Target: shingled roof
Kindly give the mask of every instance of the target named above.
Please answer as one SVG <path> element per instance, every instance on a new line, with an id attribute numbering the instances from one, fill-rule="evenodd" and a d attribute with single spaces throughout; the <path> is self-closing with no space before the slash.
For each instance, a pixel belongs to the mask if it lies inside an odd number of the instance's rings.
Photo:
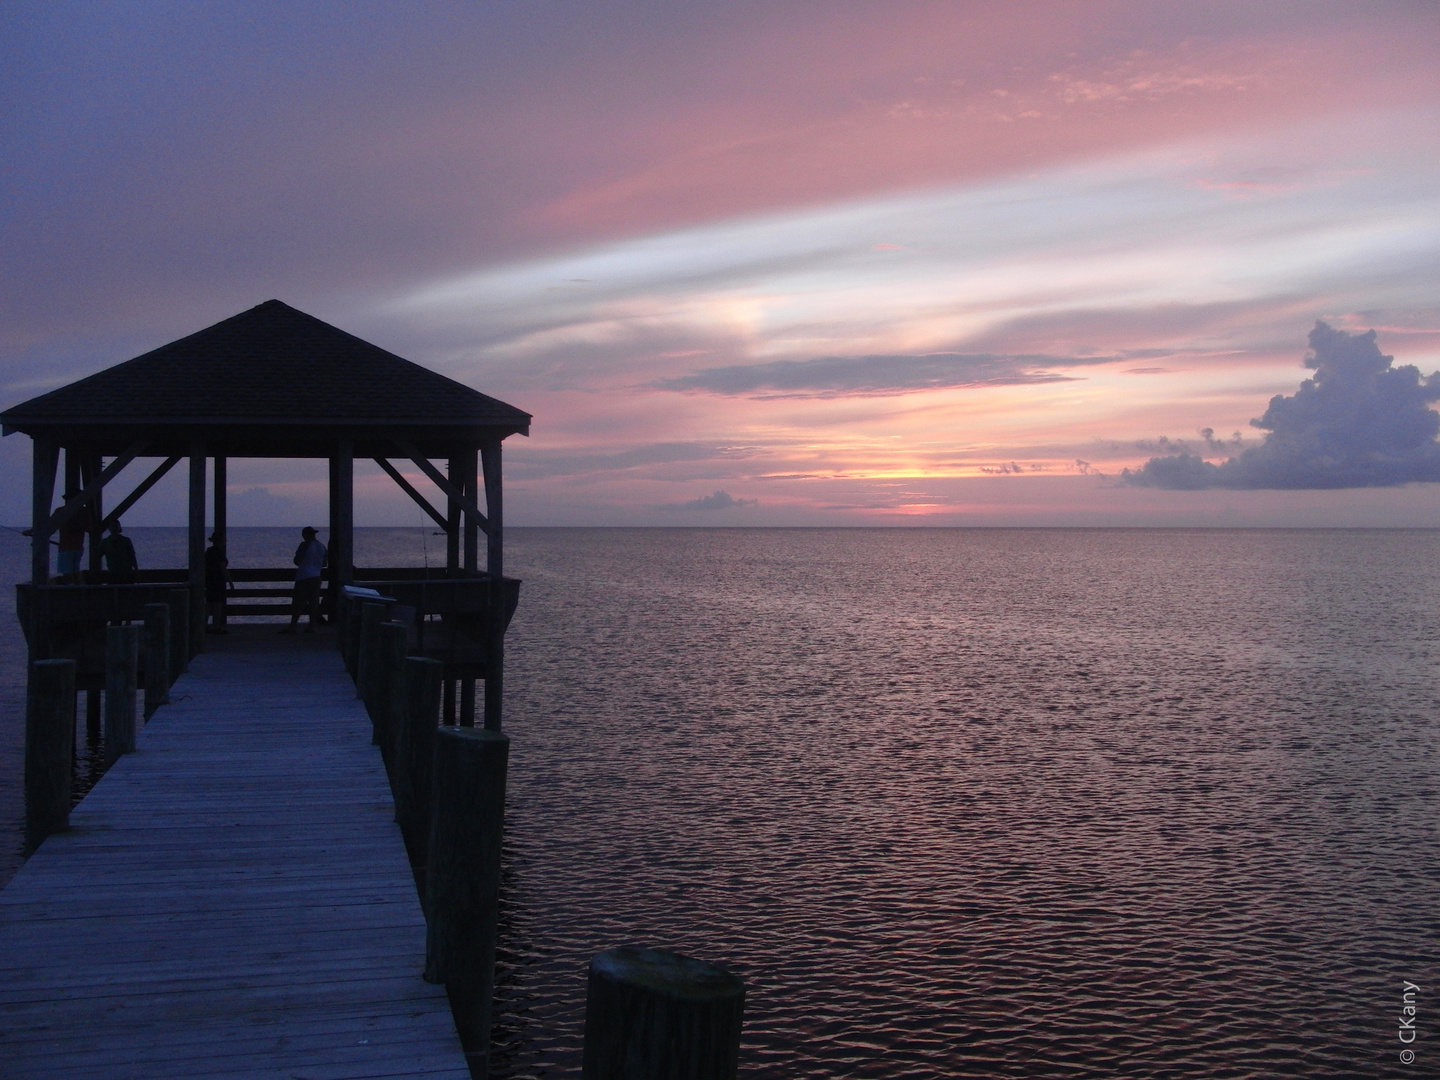
<path id="1" fill-rule="evenodd" d="M 279 429 L 324 429 L 327 440 L 335 438 L 334 427 L 405 429 L 415 435 L 482 428 L 491 436 L 528 432 L 530 414 L 386 351 L 277 300 L 271 300 L 217 324 L 0 413 L 5 435 L 15 431 L 64 437 L 79 425 L 123 439 L 143 428 L 158 436 L 170 428 L 251 442 L 260 429 L 270 429 L 282 442 L 293 444 L 300 431 Z"/>

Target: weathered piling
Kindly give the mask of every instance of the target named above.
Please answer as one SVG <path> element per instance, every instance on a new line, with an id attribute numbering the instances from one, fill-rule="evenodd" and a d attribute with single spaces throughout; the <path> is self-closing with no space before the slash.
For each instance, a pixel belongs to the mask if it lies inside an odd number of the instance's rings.
<path id="1" fill-rule="evenodd" d="M 350 678 L 356 678 L 360 673 L 360 604 L 341 590 L 336 599 L 336 617 L 338 621 L 336 636 L 341 655 L 346 663 L 346 671 L 350 672 Z"/>
<path id="2" fill-rule="evenodd" d="M 506 608 L 507 604 L 503 580 L 493 576 L 490 581 L 487 615 L 488 623 L 485 637 L 484 654 L 485 674 L 483 716 L 483 724 L 487 729 L 500 730 L 502 726 L 502 712 L 504 665 L 504 649 L 503 644 L 506 625 Z"/>
<path id="3" fill-rule="evenodd" d="M 394 786 L 396 755 L 395 743 L 403 704 L 403 667 L 408 647 L 408 630 L 402 622 L 388 621 L 378 625 L 377 676 L 373 694 L 380 745 Z"/>
<path id="4" fill-rule="evenodd" d="M 380 745 L 380 726 L 376 720 L 377 710 L 374 705 L 375 687 L 379 682 L 380 642 L 380 626 L 386 619 L 386 605 L 367 601 L 362 607 L 356 677 L 357 695 L 366 707 L 372 720 L 372 744 Z"/>
<path id="5" fill-rule="evenodd" d="M 171 632 L 171 662 L 169 668 L 169 676 L 172 682 L 181 674 L 187 671 L 190 657 L 189 630 L 189 590 L 177 589 L 169 592 L 167 601 L 170 608 L 169 624 Z"/>
<path id="6" fill-rule="evenodd" d="M 76 700 L 75 682 L 76 662 L 68 659 L 34 661 L 30 666 L 27 693 L 25 767 L 26 853 L 32 853 L 49 834 L 67 830 L 71 802 Z"/>
<path id="7" fill-rule="evenodd" d="M 718 966 L 664 950 L 627 946 L 606 951 L 593 959 L 589 967 L 582 1067 L 582 1080 L 733 1080 L 737 1076 L 739 1041 L 743 1019 L 744 985 L 738 977 Z"/>
<path id="8" fill-rule="evenodd" d="M 107 766 L 114 763 L 119 757 L 135 750 L 137 672 L 140 628 L 132 624 L 106 627 L 105 708 L 105 738 Z"/>
<path id="9" fill-rule="evenodd" d="M 475 1071 L 484 1076 L 490 1036 L 504 804 L 509 741 L 503 733 L 473 728 L 437 728 L 434 735 L 433 795 L 426 884 L 427 950 L 425 980 L 447 985 L 462 1041 Z"/>
<path id="10" fill-rule="evenodd" d="M 164 602 L 144 605 L 144 718 L 148 721 L 158 707 L 168 702 L 170 681 L 170 608 Z"/>
<path id="11" fill-rule="evenodd" d="M 422 657 L 406 657 L 402 665 L 401 694 L 402 704 L 397 723 L 395 764 L 393 770 L 396 819 L 412 849 L 412 858 L 421 865 L 425 864 L 428 845 L 434 746 L 438 724 L 444 665 L 440 661 Z"/>

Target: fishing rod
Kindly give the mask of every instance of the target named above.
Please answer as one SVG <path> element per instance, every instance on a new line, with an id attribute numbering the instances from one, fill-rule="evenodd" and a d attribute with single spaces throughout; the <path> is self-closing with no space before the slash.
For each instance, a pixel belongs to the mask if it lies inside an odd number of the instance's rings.
<path id="1" fill-rule="evenodd" d="M 27 538 L 33 537 L 33 529 L 26 529 L 22 530 L 17 528 L 5 525 L 0 525 L 0 528 L 7 530 Z M 58 540 L 52 539 L 48 542 L 58 547 Z"/>

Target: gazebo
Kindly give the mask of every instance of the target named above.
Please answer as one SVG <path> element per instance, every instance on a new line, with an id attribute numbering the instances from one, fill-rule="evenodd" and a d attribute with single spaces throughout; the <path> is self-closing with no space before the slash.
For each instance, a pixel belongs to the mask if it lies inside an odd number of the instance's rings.
<path id="1" fill-rule="evenodd" d="M 520 584 L 503 576 L 502 441 L 511 434 L 528 434 L 530 415 L 378 347 L 273 299 L 222 322 L 0 413 L 4 435 L 22 431 L 33 439 L 32 580 L 20 588 L 20 609 L 33 659 L 80 654 L 82 687 L 95 673 L 84 661 L 87 641 L 109 620 L 138 618 L 145 603 L 164 598 L 162 591 L 188 585 L 188 627 L 192 653 L 202 640 L 207 502 L 214 532 L 223 544 L 226 531 L 226 460 L 233 457 L 324 458 L 329 464 L 330 595 L 347 585 L 369 585 L 413 610 L 415 649 L 446 662 L 446 717 L 474 722 L 476 678 L 485 681 L 484 718 L 487 727 L 500 726 L 504 634 Z M 356 457 L 373 459 L 446 534 L 447 559 L 443 569 L 354 567 L 353 478 Z M 134 586 L 103 583 L 98 553 L 100 534 L 181 461 L 189 463 L 188 560 L 183 570 L 143 570 Z M 89 572 L 78 585 L 51 581 L 50 538 L 87 508 L 91 527 Z M 147 476 L 105 511 L 107 490 L 124 468 L 142 458 L 162 459 Z M 395 462 L 412 464 L 442 492 L 443 506 L 434 506 L 405 477 Z M 293 575 L 288 567 L 271 572 L 239 572 L 237 580 L 279 582 Z M 54 506 L 62 450 L 66 497 Z M 480 566 L 480 534 L 485 535 L 485 564 Z M 232 605 L 237 614 L 266 609 Z M 207 472 L 214 481 L 207 499 Z"/>

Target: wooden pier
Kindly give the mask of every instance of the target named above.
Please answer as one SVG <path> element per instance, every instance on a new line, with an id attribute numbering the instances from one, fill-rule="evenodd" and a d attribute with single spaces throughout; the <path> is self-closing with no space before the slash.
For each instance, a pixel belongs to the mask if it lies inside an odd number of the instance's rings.
<path id="1" fill-rule="evenodd" d="M 371 745 L 371 725 L 329 632 L 278 638 L 273 625 L 233 627 L 231 637 L 212 639 L 138 736 L 136 752 L 122 757 L 71 814 L 71 831 L 49 837 L 0 894 L 0 1076 L 9 1080 L 213 1078 L 235 1080 L 332 1080 L 405 1076 L 462 1080 L 470 1076 L 443 987 L 424 982 L 426 928 L 379 751 Z"/>

